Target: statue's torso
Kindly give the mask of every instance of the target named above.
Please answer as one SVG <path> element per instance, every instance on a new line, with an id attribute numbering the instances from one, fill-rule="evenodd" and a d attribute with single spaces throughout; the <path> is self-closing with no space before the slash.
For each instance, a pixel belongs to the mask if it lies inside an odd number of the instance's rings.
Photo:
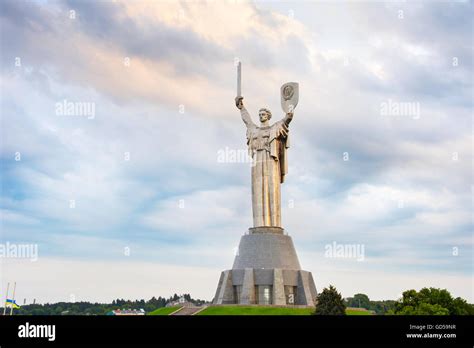
<path id="1" fill-rule="evenodd" d="M 250 149 L 253 151 L 261 151 L 263 150 L 270 151 L 270 131 L 273 126 L 269 126 L 267 127 L 256 127 L 251 130 L 250 139 Z"/>
<path id="2" fill-rule="evenodd" d="M 264 127 L 259 127 L 255 125 L 247 128 L 247 140 L 249 148 L 249 154 L 253 157 L 257 153 L 263 154 L 264 150 L 274 161 L 279 161 L 280 151 L 280 141 L 284 141 L 287 147 L 286 143 L 288 134 L 288 127 L 281 121 L 279 121 L 270 126 Z"/>

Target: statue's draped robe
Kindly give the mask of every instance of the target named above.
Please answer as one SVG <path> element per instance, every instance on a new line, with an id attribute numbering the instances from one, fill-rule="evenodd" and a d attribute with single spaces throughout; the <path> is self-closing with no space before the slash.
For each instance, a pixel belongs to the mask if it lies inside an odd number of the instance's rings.
<path id="1" fill-rule="evenodd" d="M 253 160 L 252 167 L 252 202 L 254 227 L 267 226 L 281 227 L 281 192 L 280 187 L 283 182 L 288 167 L 287 162 L 287 148 L 289 147 L 288 128 L 291 119 L 288 115 L 283 119 L 267 127 L 258 127 L 252 121 L 250 116 L 244 106 L 241 110 L 242 118 L 247 127 L 247 141 L 249 153 Z"/>

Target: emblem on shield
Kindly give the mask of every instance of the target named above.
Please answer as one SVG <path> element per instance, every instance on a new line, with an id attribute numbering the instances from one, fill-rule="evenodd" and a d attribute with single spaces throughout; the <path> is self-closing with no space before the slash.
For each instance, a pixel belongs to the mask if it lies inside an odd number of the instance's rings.
<path id="1" fill-rule="evenodd" d="M 290 82 L 283 84 L 281 87 L 281 104 L 282 108 L 285 113 L 292 112 L 298 103 L 299 97 L 299 84 L 295 82 Z"/>

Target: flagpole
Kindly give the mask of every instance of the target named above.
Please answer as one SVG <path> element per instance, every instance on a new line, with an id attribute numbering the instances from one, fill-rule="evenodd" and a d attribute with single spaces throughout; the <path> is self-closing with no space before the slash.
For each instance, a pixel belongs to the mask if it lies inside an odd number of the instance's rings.
<path id="1" fill-rule="evenodd" d="M 15 294 L 16 286 L 16 282 L 14 282 L 13 294 L 12 297 L 13 295 L 12 300 L 13 302 L 11 304 L 11 308 L 10 315 L 14 314 L 13 313 L 13 309 L 15 301 Z"/>
<path id="2" fill-rule="evenodd" d="M 6 306 L 8 298 L 9 288 L 10 283 L 8 281 L 7 286 L 6 298 L 5 300 L 3 314 L 5 317 L 6 313 Z"/>

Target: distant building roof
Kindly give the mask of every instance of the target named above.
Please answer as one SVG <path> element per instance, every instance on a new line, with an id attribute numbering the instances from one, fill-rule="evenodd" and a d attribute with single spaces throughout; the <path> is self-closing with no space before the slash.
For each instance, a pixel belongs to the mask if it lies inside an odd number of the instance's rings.
<path id="1" fill-rule="evenodd" d="M 116 309 L 118 310 L 113 310 L 107 313 L 107 315 L 145 315 L 145 313 L 144 309 L 138 309 L 140 310 L 134 309 Z"/>

